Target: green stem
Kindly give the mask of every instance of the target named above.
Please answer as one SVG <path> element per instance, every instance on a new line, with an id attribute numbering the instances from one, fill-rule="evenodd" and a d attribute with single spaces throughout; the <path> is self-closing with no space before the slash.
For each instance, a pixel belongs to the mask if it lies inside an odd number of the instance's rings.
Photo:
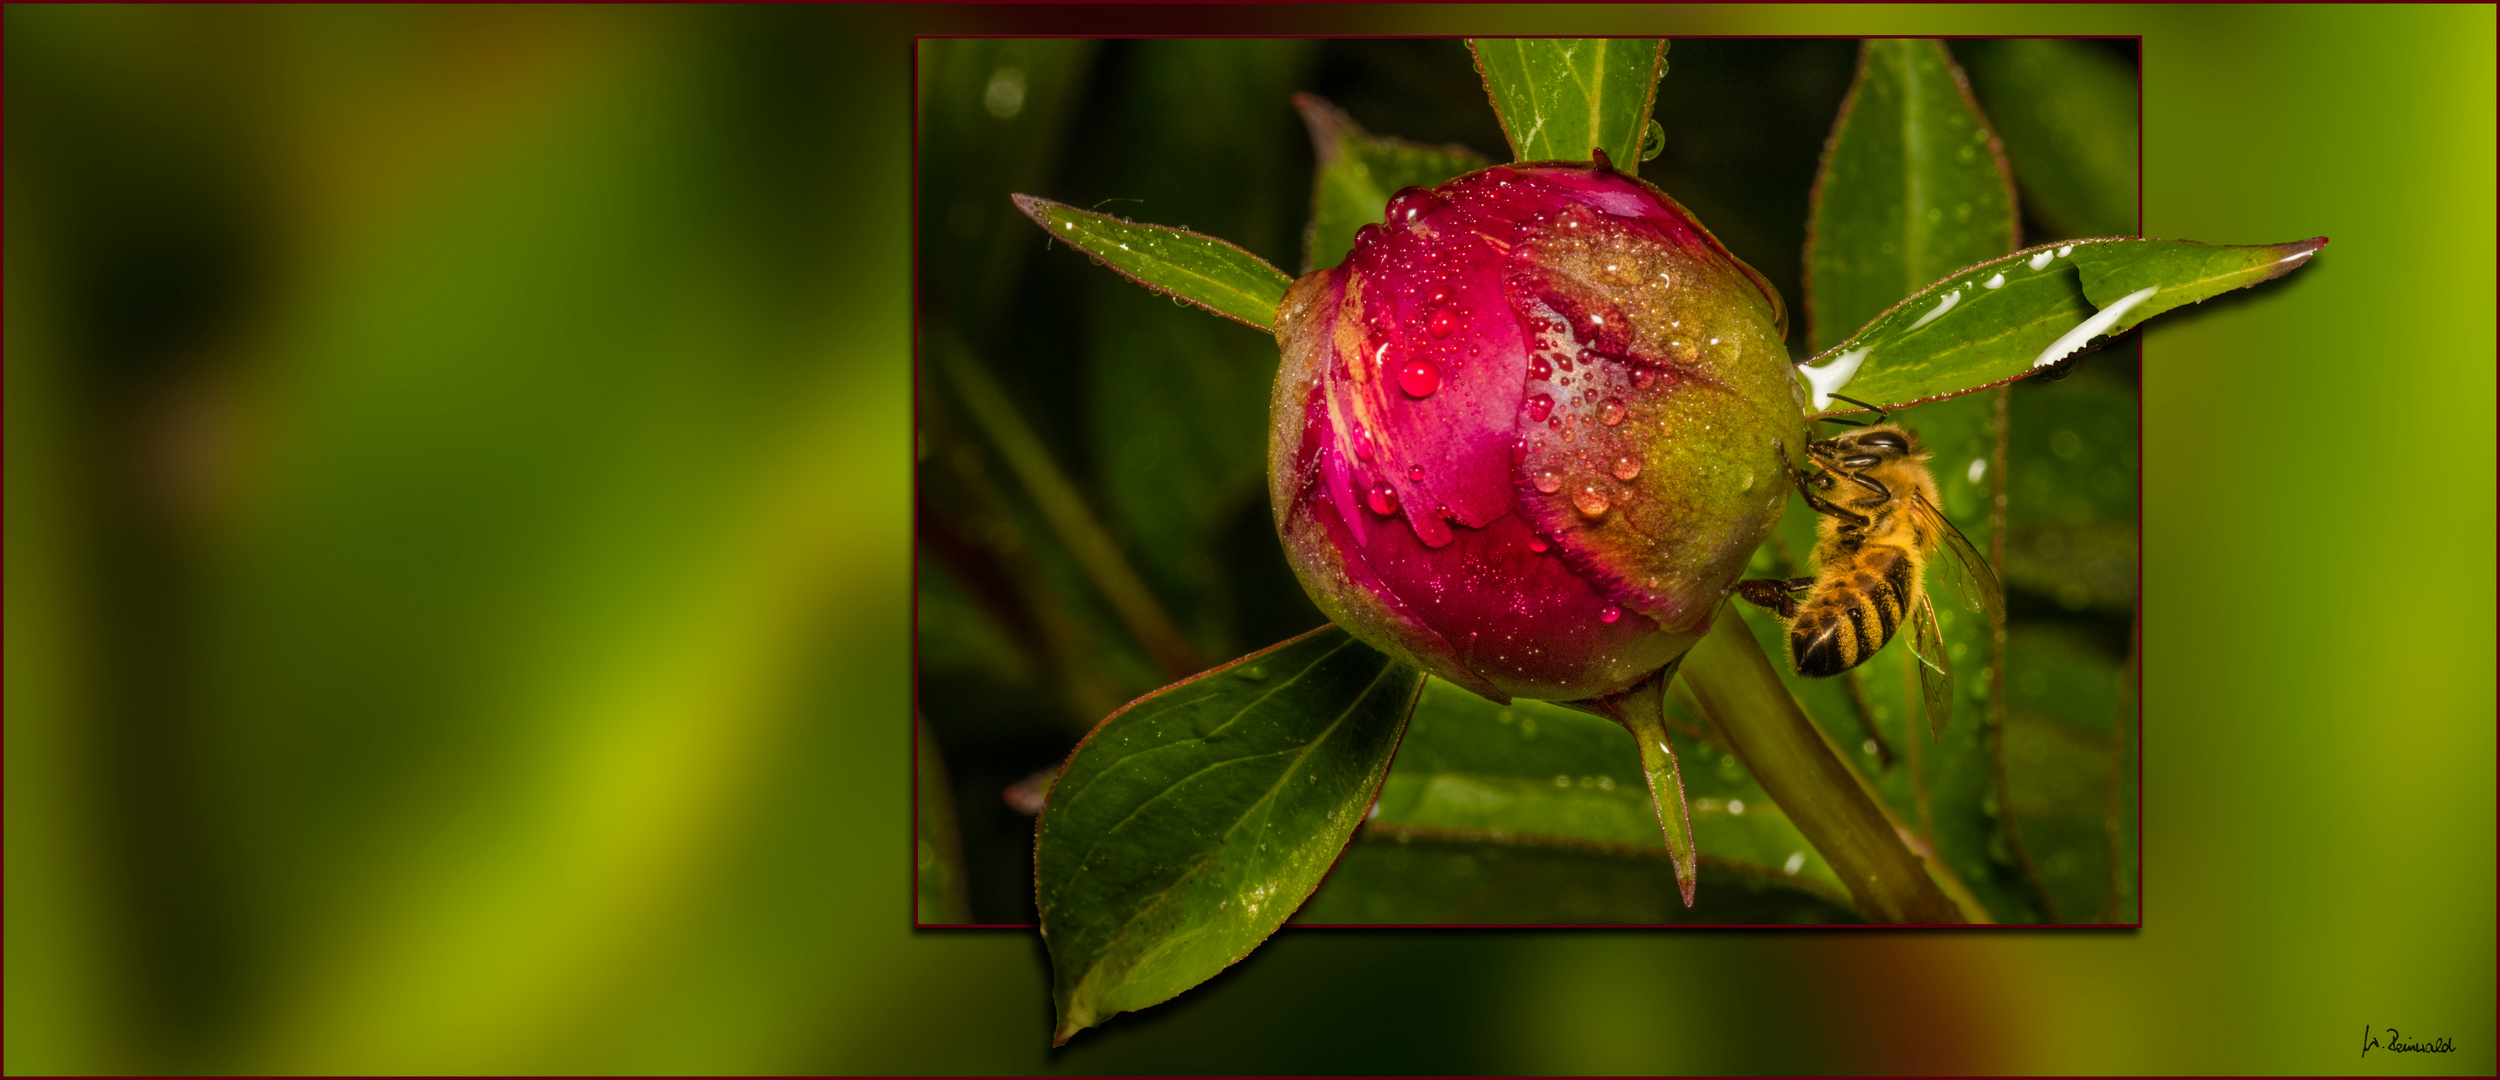
<path id="1" fill-rule="evenodd" d="M 1688 804 L 1664 721 L 1664 689 L 1677 673 L 1680 658 L 1628 690 L 1611 696 L 1575 703 L 1571 706 L 1612 719 L 1626 727 L 1635 737 L 1654 806 L 1672 860 L 1683 901 L 1687 909 L 1694 905 L 1697 879 L 1697 857 Z"/>
<path id="2" fill-rule="evenodd" d="M 1687 655 L 1682 672 L 1704 712 L 1718 725 L 1754 777 L 1829 862 L 1860 908 L 1870 917 L 1883 922 L 1961 923 L 1965 916 L 1930 877 L 1923 861 L 1906 845 L 1899 829 L 1800 708 L 1733 607 L 1722 607 L 1710 632 Z"/>

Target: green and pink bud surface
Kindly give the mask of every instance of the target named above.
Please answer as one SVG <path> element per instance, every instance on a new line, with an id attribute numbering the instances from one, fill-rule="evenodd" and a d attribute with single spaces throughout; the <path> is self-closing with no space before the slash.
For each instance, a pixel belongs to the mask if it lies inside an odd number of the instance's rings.
<path id="1" fill-rule="evenodd" d="M 1792 374 L 1778 294 L 1661 190 L 1602 165 L 1546 162 L 1484 168 L 1431 189 L 1407 188 L 1390 200 L 1384 223 L 1364 227 L 1346 261 L 1297 280 L 1279 308 L 1275 332 L 1284 354 L 1272 401 L 1269 473 L 1273 514 L 1288 557 L 1309 594 L 1332 620 L 1373 646 L 1492 699 L 1582 700 L 1622 691 L 1679 657 L 1709 629 L 1713 614 L 1783 510 L 1788 486 L 1780 450 L 1805 444 L 1804 392 Z"/>

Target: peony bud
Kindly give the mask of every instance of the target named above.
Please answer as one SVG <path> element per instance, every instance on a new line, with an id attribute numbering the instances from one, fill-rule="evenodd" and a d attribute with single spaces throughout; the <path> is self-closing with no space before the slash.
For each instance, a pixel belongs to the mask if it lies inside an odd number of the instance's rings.
<path id="1" fill-rule="evenodd" d="M 1679 656 L 1700 636 L 1783 508 L 1789 485 L 1778 446 L 1804 446 L 1803 395 L 1783 346 L 1784 315 L 1775 292 L 1660 190 L 1598 164 L 1541 163 L 1483 169 L 1430 190 L 1407 188 L 1389 201 L 1386 223 L 1364 227 L 1345 263 L 1296 281 L 1277 313 L 1282 362 L 1272 401 L 1269 493 L 1283 545 L 1304 587 L 1329 617 L 1370 644 L 1488 697 L 1580 700 L 1621 691 Z"/>

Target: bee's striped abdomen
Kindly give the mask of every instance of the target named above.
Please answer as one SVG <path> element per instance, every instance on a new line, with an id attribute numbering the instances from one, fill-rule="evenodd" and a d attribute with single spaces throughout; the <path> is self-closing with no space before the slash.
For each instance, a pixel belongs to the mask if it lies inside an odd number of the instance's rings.
<path id="1" fill-rule="evenodd" d="M 1909 613 L 1917 567 L 1905 551 L 1886 545 L 1868 545 L 1853 552 L 1854 559 L 1835 560 L 1816 590 L 1804 601 L 1790 627 L 1789 641 L 1792 663 L 1799 674 L 1811 677 L 1833 676 L 1858 665 L 1889 641 Z"/>

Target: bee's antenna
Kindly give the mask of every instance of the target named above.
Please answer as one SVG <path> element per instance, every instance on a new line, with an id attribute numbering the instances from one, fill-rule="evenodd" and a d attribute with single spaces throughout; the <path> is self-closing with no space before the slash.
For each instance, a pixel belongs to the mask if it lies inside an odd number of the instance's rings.
<path id="1" fill-rule="evenodd" d="M 1835 400 L 1845 401 L 1876 413 L 1877 417 L 1874 423 L 1883 423 L 1888 416 L 1888 411 L 1878 406 L 1839 394 L 1828 395 Z M 1850 426 L 1868 426 L 1862 423 L 1846 421 L 1833 420 L 1833 422 L 1844 423 Z"/>

